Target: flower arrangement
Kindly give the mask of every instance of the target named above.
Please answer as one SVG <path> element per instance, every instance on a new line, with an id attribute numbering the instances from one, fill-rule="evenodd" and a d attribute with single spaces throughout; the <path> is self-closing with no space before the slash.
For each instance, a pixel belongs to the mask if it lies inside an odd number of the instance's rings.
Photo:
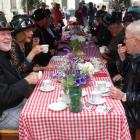
<path id="1" fill-rule="evenodd" d="M 70 47 L 71 48 L 73 53 L 77 56 L 79 55 L 83 55 L 84 53 L 80 50 L 81 46 L 81 44 L 85 42 L 86 40 L 85 36 L 80 35 L 72 34 L 69 32 L 65 32 L 64 34 L 63 32 L 62 39 L 64 42 L 68 42 L 67 43 Z"/>
<path id="2" fill-rule="evenodd" d="M 75 56 L 71 53 L 68 53 L 67 56 L 66 60 L 66 64 L 67 64 L 64 70 L 64 81 L 63 79 L 64 92 L 67 93 L 69 88 L 72 87 L 81 87 L 83 85 L 87 84 L 90 80 L 90 74 L 93 73 L 94 69 L 93 65 L 89 62 L 87 62 L 85 63 L 78 59 L 74 57 Z"/>
<path id="3" fill-rule="evenodd" d="M 68 43 L 72 49 L 73 53 L 77 56 L 78 55 L 83 55 L 83 53 L 81 50 L 80 52 L 81 44 L 86 41 L 85 37 L 83 36 L 76 35 L 72 35 L 69 41 L 68 42 Z"/>

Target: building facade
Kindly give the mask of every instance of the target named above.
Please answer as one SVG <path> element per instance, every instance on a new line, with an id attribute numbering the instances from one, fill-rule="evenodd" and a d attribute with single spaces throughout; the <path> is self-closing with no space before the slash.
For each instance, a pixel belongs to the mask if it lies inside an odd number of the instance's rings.
<path id="1" fill-rule="evenodd" d="M 21 0 L 0 0 L 0 11 L 3 11 L 5 14 L 7 19 L 10 20 L 12 19 L 10 18 L 12 18 L 14 14 L 18 13 L 19 14 L 23 14 L 24 12 L 21 6 Z M 51 9 L 51 3 L 54 2 L 60 3 L 62 8 L 66 7 L 67 8 L 71 11 L 73 11 L 74 12 L 76 8 L 77 10 L 78 6 L 78 5 L 81 0 L 39 0 L 46 3 Z M 92 2 L 97 5 L 101 7 L 101 5 L 105 4 L 108 8 L 109 2 L 109 0 L 85 0 L 86 3 L 91 2 Z"/>

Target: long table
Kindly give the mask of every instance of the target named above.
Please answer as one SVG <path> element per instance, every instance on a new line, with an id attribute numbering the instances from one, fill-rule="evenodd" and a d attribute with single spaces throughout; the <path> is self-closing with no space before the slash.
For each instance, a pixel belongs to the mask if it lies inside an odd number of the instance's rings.
<path id="1" fill-rule="evenodd" d="M 43 92 L 39 89 L 41 84 L 44 79 L 50 79 L 52 74 L 58 70 L 52 71 L 44 71 L 43 76 L 41 80 L 37 85 L 31 96 L 24 107 L 20 115 L 19 134 L 19 139 L 22 140 L 131 140 L 130 136 L 129 129 L 126 117 L 125 112 L 121 103 L 119 100 L 111 99 L 110 97 L 106 97 L 106 103 L 104 105 L 112 107 L 112 110 L 107 114 L 95 112 L 96 106 L 91 106 L 90 109 L 83 108 L 82 112 L 78 113 L 74 113 L 70 112 L 68 108 L 62 111 L 56 112 L 48 109 L 49 104 L 57 101 L 58 97 L 61 96 L 60 92 L 62 89 L 62 85 L 54 80 L 53 85 L 55 86 L 55 90 L 47 93 Z M 93 77 L 93 85 L 83 88 L 89 94 L 82 98 L 83 102 L 88 106 L 87 100 L 90 96 L 90 92 L 94 89 L 94 85 L 96 80 L 111 81 L 110 77 L 106 68 L 101 71 L 107 73 L 108 77 Z M 87 59 L 91 57 L 100 57 L 99 50 L 94 47 L 90 48 L 85 48 L 84 50 L 87 55 L 84 57 Z M 50 63 L 53 65 L 61 65 L 61 63 L 52 61 Z"/>

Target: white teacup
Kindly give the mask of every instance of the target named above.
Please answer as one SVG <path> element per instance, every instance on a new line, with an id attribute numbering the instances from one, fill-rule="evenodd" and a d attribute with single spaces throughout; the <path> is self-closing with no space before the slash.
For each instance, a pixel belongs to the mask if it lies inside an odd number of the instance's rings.
<path id="1" fill-rule="evenodd" d="M 106 46 L 103 46 L 99 48 L 101 54 L 103 54 L 105 51 Z"/>
<path id="2" fill-rule="evenodd" d="M 43 80 L 42 84 L 42 88 L 43 86 L 44 88 L 48 86 L 52 86 L 52 81 L 50 80 Z"/>
<path id="3" fill-rule="evenodd" d="M 43 53 L 48 53 L 49 49 L 49 45 L 47 44 L 43 44 L 45 45 L 40 45 L 42 49 L 43 47 Z"/>
<path id="4" fill-rule="evenodd" d="M 91 100 L 96 103 L 100 102 L 101 98 L 102 98 L 101 93 L 100 91 L 92 91 L 91 94 Z"/>
<path id="5" fill-rule="evenodd" d="M 97 81 L 96 80 L 95 85 L 96 90 L 101 91 L 105 91 L 107 86 L 107 85 L 105 81 Z"/>

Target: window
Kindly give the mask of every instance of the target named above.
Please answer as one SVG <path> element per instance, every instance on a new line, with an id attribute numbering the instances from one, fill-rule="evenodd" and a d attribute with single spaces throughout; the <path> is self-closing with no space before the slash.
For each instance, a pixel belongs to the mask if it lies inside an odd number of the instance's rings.
<path id="1" fill-rule="evenodd" d="M 11 10 L 14 11 L 17 9 L 16 4 L 16 0 L 10 0 L 11 4 Z"/>

